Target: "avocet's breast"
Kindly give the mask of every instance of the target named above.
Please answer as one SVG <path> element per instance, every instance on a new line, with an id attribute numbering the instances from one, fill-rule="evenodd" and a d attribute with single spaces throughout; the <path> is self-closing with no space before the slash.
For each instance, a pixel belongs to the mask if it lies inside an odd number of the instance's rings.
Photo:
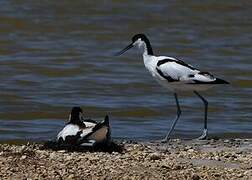
<path id="1" fill-rule="evenodd" d="M 144 63 L 144 64 L 146 68 L 154 78 L 155 74 L 156 76 L 155 72 L 155 68 L 156 68 L 157 61 L 155 56 L 145 55 L 143 55 Z"/>

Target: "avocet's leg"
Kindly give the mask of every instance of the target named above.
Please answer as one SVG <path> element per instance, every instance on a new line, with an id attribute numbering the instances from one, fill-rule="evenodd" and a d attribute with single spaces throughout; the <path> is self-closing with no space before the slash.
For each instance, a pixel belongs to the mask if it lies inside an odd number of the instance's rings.
<path id="1" fill-rule="evenodd" d="M 161 142 L 164 143 L 168 141 L 171 134 L 174 129 L 175 126 L 181 114 L 181 110 L 179 105 L 178 98 L 176 93 L 174 93 L 175 101 L 176 99 L 177 111 L 177 115 L 173 122 L 172 126 L 166 136 Z"/>
<path id="2" fill-rule="evenodd" d="M 202 135 L 196 139 L 203 140 L 207 138 L 207 117 L 208 105 L 208 101 L 196 91 L 193 92 L 203 101 L 203 102 L 205 106 L 205 110 L 204 121 L 204 129 Z"/>

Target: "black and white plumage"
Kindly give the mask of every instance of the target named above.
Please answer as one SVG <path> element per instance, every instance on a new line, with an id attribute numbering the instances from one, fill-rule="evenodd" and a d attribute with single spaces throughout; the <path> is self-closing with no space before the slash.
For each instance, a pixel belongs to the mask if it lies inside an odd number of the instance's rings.
<path id="1" fill-rule="evenodd" d="M 57 138 L 57 142 L 60 144 L 68 145 L 81 146 L 92 146 L 96 144 L 107 143 L 111 142 L 110 141 L 110 134 L 109 117 L 107 116 L 106 115 L 104 121 L 100 122 L 97 122 L 93 120 L 89 119 L 84 119 L 83 121 L 83 112 L 81 108 L 79 107 L 73 107 L 71 113 L 69 117 L 69 121 L 63 129 L 58 133 Z"/>
<path id="2" fill-rule="evenodd" d="M 170 57 L 163 56 L 159 56 L 158 58 L 157 56 L 154 72 L 154 78 L 162 85 L 169 89 L 169 90 L 178 92 L 181 91 L 196 91 L 194 90 L 200 91 L 208 89 L 213 86 L 217 85 L 218 84 L 227 84 L 229 83 L 219 78 L 214 77 L 213 75 L 208 72 L 203 72 L 184 62 L 180 60 Z"/>
<path id="3" fill-rule="evenodd" d="M 177 93 L 183 91 L 192 91 L 204 102 L 205 108 L 204 127 L 203 134 L 198 139 L 205 139 L 207 136 L 207 108 L 208 104 L 207 100 L 202 97 L 197 91 L 202 91 L 207 89 L 218 84 L 230 84 L 226 81 L 218 78 L 207 72 L 203 72 L 196 68 L 178 59 L 172 57 L 162 56 L 155 56 L 152 49 L 150 42 L 147 37 L 143 34 L 138 34 L 132 37 L 132 43 L 115 55 L 121 55 L 129 49 L 136 46 L 140 49 L 143 55 L 143 59 L 145 67 L 150 73 L 156 81 L 164 87 L 173 92 L 175 97 L 177 108 L 177 116 L 174 121 L 170 130 L 167 134 L 165 138 L 162 142 L 167 142 L 175 126 L 177 121 L 180 117 L 181 111 L 178 100 Z"/>

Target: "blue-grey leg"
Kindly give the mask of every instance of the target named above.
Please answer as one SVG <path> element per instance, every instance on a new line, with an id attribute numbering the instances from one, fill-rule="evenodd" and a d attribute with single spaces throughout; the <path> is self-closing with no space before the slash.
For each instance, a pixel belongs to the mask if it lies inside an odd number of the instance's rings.
<path id="1" fill-rule="evenodd" d="M 173 131 L 178 120 L 181 114 L 181 110 L 179 105 L 178 98 L 176 93 L 174 93 L 175 101 L 176 99 L 177 111 L 177 115 L 173 122 L 172 126 L 166 136 L 161 142 L 164 143 L 168 141 L 172 132 Z"/>
<path id="2" fill-rule="evenodd" d="M 204 129 L 202 135 L 196 139 L 203 140 L 207 138 L 207 117 L 208 105 L 208 101 L 196 91 L 193 92 L 203 101 L 203 102 L 205 106 L 205 110 L 204 121 Z"/>

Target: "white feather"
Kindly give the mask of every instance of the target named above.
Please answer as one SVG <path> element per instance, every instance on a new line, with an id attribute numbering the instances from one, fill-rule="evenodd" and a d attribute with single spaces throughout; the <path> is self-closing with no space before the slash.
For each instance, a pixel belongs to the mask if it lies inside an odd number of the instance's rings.
<path id="1" fill-rule="evenodd" d="M 209 85 L 202 84 L 194 86 L 196 85 L 192 84 L 196 82 L 192 80 L 195 80 L 203 82 L 210 82 L 215 80 L 215 79 L 212 75 L 202 74 L 198 74 L 201 72 L 197 69 L 191 68 L 173 61 L 180 61 L 172 57 L 164 56 L 157 56 L 149 55 L 145 53 L 146 54 L 143 54 L 144 63 L 146 68 L 151 74 L 158 83 L 167 89 L 171 91 L 191 91 L 195 90 L 202 91 L 212 87 L 216 85 L 214 85 L 209 84 Z M 169 82 L 157 72 L 157 67 L 164 75 L 165 76 L 169 76 L 173 79 L 177 80 L 179 81 Z M 157 66 L 157 64 L 160 60 L 164 60 L 165 59 L 173 60 L 160 65 L 161 66 Z M 188 64 L 188 66 L 192 66 Z"/>
<path id="2" fill-rule="evenodd" d="M 194 78 L 191 79 L 196 80 L 202 82 L 211 82 L 216 80 L 217 79 L 212 76 L 205 74 L 195 74 Z"/>
<path id="3" fill-rule="evenodd" d="M 83 129 L 81 135 L 80 133 L 81 138 L 83 138 L 87 135 L 93 131 L 93 127 L 89 127 L 91 128 L 87 128 Z"/>
<path id="4" fill-rule="evenodd" d="M 81 139 L 86 137 L 89 134 L 93 132 L 93 129 L 97 124 L 98 123 L 90 122 L 82 122 L 85 124 L 86 128 L 82 129 L 77 125 L 69 124 L 64 127 L 58 134 L 57 136 L 57 140 L 60 140 L 58 139 L 62 138 L 64 142 L 65 141 L 67 136 L 74 136 L 78 134 L 80 131 L 80 137 Z M 97 132 L 94 132 L 94 133 L 89 139 L 95 138 L 93 139 L 96 141 L 102 141 L 100 140 L 106 138 L 107 128 L 104 127 L 102 128 L 97 130 Z M 106 129 L 106 132 L 104 136 L 104 132 L 101 136 L 101 133 L 104 128 Z"/>
<path id="5" fill-rule="evenodd" d="M 65 142 L 65 138 L 68 136 L 75 136 L 80 130 L 79 126 L 71 124 L 66 125 L 60 132 L 59 132 L 57 136 L 57 139 L 58 141 L 61 136 Z"/>
<path id="6" fill-rule="evenodd" d="M 64 141 L 65 141 L 66 137 L 69 136 L 73 136 L 77 135 L 77 133 L 81 131 L 80 137 L 83 138 L 88 134 L 92 132 L 93 128 L 96 124 L 92 122 L 84 122 L 84 123 L 86 126 L 86 128 L 82 129 L 77 125 L 69 124 L 64 127 L 64 128 L 58 133 L 57 138 L 58 141 L 61 136 Z"/>
<path id="7" fill-rule="evenodd" d="M 169 76 L 173 79 L 180 81 L 189 80 L 188 76 L 192 74 L 194 75 L 195 74 L 199 72 L 198 70 L 193 70 L 188 67 L 182 65 L 175 62 L 168 62 L 159 66 L 158 68 L 165 76 Z"/>
<path id="8" fill-rule="evenodd" d="M 84 123 L 86 127 L 93 127 L 98 123 L 88 122 L 84 121 L 83 123 Z"/>

